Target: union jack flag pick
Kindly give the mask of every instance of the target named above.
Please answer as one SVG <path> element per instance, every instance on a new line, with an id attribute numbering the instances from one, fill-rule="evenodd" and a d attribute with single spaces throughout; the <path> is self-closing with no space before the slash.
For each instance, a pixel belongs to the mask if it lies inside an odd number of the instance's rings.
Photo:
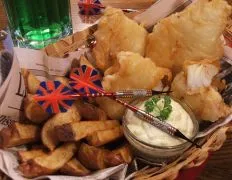
<path id="1" fill-rule="evenodd" d="M 88 93 L 98 93 L 96 92 L 104 93 L 103 88 L 102 90 L 101 78 L 100 73 L 96 70 L 92 68 L 85 65 L 83 65 L 79 68 L 76 68 L 71 72 L 70 77 L 71 80 L 69 84 L 70 86 L 81 94 Z"/>
<path id="2" fill-rule="evenodd" d="M 70 96 L 73 94 L 73 91 L 71 90 L 67 87 L 62 84 L 58 81 L 49 81 L 45 82 L 45 81 L 40 83 L 40 87 L 38 89 L 34 98 L 34 99 L 44 110 L 50 114 L 53 114 L 61 112 L 66 112 L 72 105 L 74 101 L 73 97 Z"/>
<path id="3" fill-rule="evenodd" d="M 105 8 L 104 7 L 100 2 L 99 0 L 79 0 L 78 5 L 80 10 L 80 14 L 85 15 L 95 15 L 100 14 L 101 10 L 101 8 Z"/>

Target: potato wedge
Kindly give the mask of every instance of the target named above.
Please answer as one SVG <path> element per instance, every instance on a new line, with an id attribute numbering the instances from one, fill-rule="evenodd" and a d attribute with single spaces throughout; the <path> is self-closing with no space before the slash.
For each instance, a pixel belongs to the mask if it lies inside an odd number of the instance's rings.
<path id="1" fill-rule="evenodd" d="M 129 164 L 132 160 L 132 156 L 133 158 L 131 150 L 129 148 L 128 144 L 126 144 L 106 154 L 105 155 L 105 164 L 110 167 L 119 165 L 123 163 L 127 163 Z"/>
<path id="2" fill-rule="evenodd" d="M 89 136 L 86 138 L 88 142 L 88 144 L 92 145 L 93 146 L 101 146 L 108 143 L 116 140 L 122 137 L 123 137 L 123 132 L 122 127 L 116 127 L 112 129 L 103 130 L 101 131 L 97 131 L 93 133 Z"/>
<path id="3" fill-rule="evenodd" d="M 107 152 L 109 153 L 105 153 L 104 160 L 105 164 L 107 167 L 111 167 L 119 165 L 125 163 L 121 155 L 120 154 L 116 154 L 112 152 Z"/>
<path id="4" fill-rule="evenodd" d="M 24 101 L 24 109 L 25 115 L 27 119 L 34 123 L 39 124 L 43 122 L 48 119 L 50 115 L 42 109 L 42 107 L 38 104 L 37 104 L 33 98 L 33 95 L 32 94 L 28 94 Z"/>
<path id="5" fill-rule="evenodd" d="M 59 126 L 67 123 L 76 122 L 80 121 L 81 117 L 80 116 L 77 108 L 74 103 L 69 110 L 65 113 L 61 113 L 57 114 L 47 121 L 44 125 L 42 129 L 41 136 L 43 144 L 51 151 L 53 151 L 56 147 L 58 145 L 59 141 L 54 131 L 56 126 Z"/>
<path id="6" fill-rule="evenodd" d="M 47 155 L 47 154 L 44 150 L 40 149 L 32 149 L 34 150 L 24 151 L 19 151 L 17 152 L 19 159 L 20 162 L 24 162 L 28 161 L 37 157 L 39 157 Z"/>
<path id="7" fill-rule="evenodd" d="M 115 154 L 117 154 L 121 155 L 122 158 L 124 162 L 129 164 L 132 160 L 133 159 L 133 155 L 131 150 L 130 149 L 128 144 L 126 144 L 124 145 L 119 148 L 116 148 L 118 149 L 111 151 Z"/>
<path id="8" fill-rule="evenodd" d="M 97 148 L 93 146 L 87 145 L 89 144 L 82 143 L 78 152 L 78 158 L 83 165 L 87 168 L 92 170 L 96 170 L 103 169 L 107 167 L 104 160 L 105 159 L 105 155 L 110 151 L 101 148 Z"/>
<path id="9" fill-rule="evenodd" d="M 107 116 L 105 112 L 101 109 L 98 107 L 97 107 L 92 104 L 88 103 L 86 103 L 79 101 L 80 102 L 76 104 L 82 118 L 83 118 L 87 120 L 107 120 Z"/>
<path id="10" fill-rule="evenodd" d="M 60 170 L 61 173 L 74 176 L 84 176 L 90 174 L 91 171 L 86 168 L 75 158 L 72 159 L 63 166 Z"/>
<path id="11" fill-rule="evenodd" d="M 118 120 L 108 120 L 106 121 L 87 121 L 75 122 L 67 124 L 61 125 L 63 126 L 58 126 L 54 129 L 56 129 L 56 134 L 59 140 L 62 141 L 77 141 L 88 136 L 96 131 L 102 130 L 111 129 L 120 125 Z"/>
<path id="12" fill-rule="evenodd" d="M 14 122 L 10 127 L 4 128 L 0 131 L 0 147 L 3 148 L 7 148 L 15 146 L 22 145 L 29 143 L 38 141 L 40 138 L 40 129 L 38 126 L 25 124 Z"/>
<path id="13" fill-rule="evenodd" d="M 21 72 L 22 72 L 22 76 L 23 76 L 26 88 L 28 93 L 33 94 L 35 94 L 37 90 L 40 85 L 40 81 L 36 78 L 36 76 L 32 74 L 29 70 L 25 69 L 22 69 Z"/>
<path id="14" fill-rule="evenodd" d="M 130 163 L 132 159 L 132 155 L 127 145 L 125 145 L 113 151 L 111 151 L 101 148 L 88 145 L 89 144 L 82 143 L 78 152 L 78 158 L 83 165 L 89 169 L 94 170 L 104 169 L 105 168 L 119 165 L 123 163 Z"/>
<path id="15" fill-rule="evenodd" d="M 59 170 L 62 167 L 70 160 L 77 150 L 77 145 L 73 143 L 67 143 L 58 148 L 49 154 L 44 156 L 38 157 L 35 158 L 30 161 L 25 162 L 19 165 L 19 169 L 22 173 L 24 177 L 30 178 L 39 176 L 43 175 L 47 175 L 52 174 Z"/>

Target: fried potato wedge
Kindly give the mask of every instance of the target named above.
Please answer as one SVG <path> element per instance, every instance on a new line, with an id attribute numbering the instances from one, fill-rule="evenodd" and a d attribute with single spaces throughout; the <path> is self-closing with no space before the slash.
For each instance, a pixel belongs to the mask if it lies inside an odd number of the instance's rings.
<path id="1" fill-rule="evenodd" d="M 33 96 L 32 94 L 28 94 L 24 101 L 24 112 L 27 119 L 34 123 L 39 124 L 43 122 L 48 119 L 50 115 L 45 111 L 42 108 L 38 103 L 37 104 L 33 98 Z"/>
<path id="2" fill-rule="evenodd" d="M 88 142 L 88 144 L 92 145 L 93 146 L 101 146 L 108 143 L 116 140 L 122 137 L 123 137 L 123 132 L 122 127 L 116 127 L 116 128 L 104 130 L 102 131 L 97 131 L 92 134 L 86 138 Z"/>
<path id="3" fill-rule="evenodd" d="M 47 175 L 55 173 L 57 171 L 65 165 L 73 156 L 77 150 L 77 145 L 73 143 L 67 143 L 56 149 L 54 151 L 47 155 L 39 157 L 37 157 L 29 161 L 23 163 L 19 165 L 19 169 L 22 173 L 24 177 L 30 178 L 39 176 L 43 175 Z"/>
<path id="4" fill-rule="evenodd" d="M 75 122 L 67 124 L 63 124 L 65 125 L 55 127 L 57 136 L 60 141 L 77 141 L 88 136 L 96 131 L 102 130 L 111 129 L 120 125 L 118 120 L 108 120 L 106 121 L 87 121 Z"/>
<path id="5" fill-rule="evenodd" d="M 40 129 L 38 126 L 25 124 L 24 124 L 16 122 L 15 123 L 10 126 L 11 127 L 3 128 L 0 132 L 0 147 L 3 148 L 7 148 L 25 144 L 38 141 L 40 138 Z"/>
<path id="6" fill-rule="evenodd" d="M 86 119 L 87 120 L 107 120 L 107 116 L 105 112 L 106 111 L 104 111 L 100 108 L 97 107 L 92 104 L 88 103 L 86 103 L 79 101 L 79 103 L 76 103 L 77 105 L 78 110 L 82 118 Z"/>
<path id="7" fill-rule="evenodd" d="M 91 171 L 86 168 L 75 158 L 72 159 L 63 166 L 60 170 L 61 173 L 70 175 L 75 176 L 84 176 L 90 174 Z"/>
<path id="8" fill-rule="evenodd" d="M 25 85 L 28 93 L 33 94 L 35 94 L 37 90 L 40 85 L 40 81 L 37 79 L 35 75 L 28 70 L 26 69 L 22 69 L 21 71 L 22 73 L 22 77 L 23 75 Z"/>
<path id="9" fill-rule="evenodd" d="M 124 145 L 119 148 L 116 148 L 118 149 L 111 151 L 115 154 L 119 154 L 122 158 L 124 162 L 129 164 L 132 160 L 133 159 L 133 155 L 130 149 L 128 144 L 126 144 Z"/>
<path id="10" fill-rule="evenodd" d="M 19 151 L 17 152 L 19 159 L 20 162 L 26 162 L 37 157 L 39 157 L 47 155 L 47 153 L 42 149 L 32 149 L 34 150 L 24 151 Z"/>
<path id="11" fill-rule="evenodd" d="M 109 151 L 101 148 L 97 148 L 93 146 L 87 145 L 89 144 L 82 143 L 78 152 L 78 158 L 83 165 L 87 168 L 92 170 L 96 170 L 103 169 L 107 167 L 104 160 L 107 153 L 111 152 Z"/>
<path id="12" fill-rule="evenodd" d="M 113 152 L 115 151 L 110 151 L 106 149 L 101 148 L 88 145 L 89 144 L 82 143 L 78 152 L 78 158 L 83 165 L 89 169 L 94 170 L 104 169 L 105 168 L 120 165 L 118 164 L 126 163 L 126 160 L 129 161 L 127 162 L 131 161 L 128 156 L 130 154 L 126 152 L 128 150 L 124 149 L 123 151 L 123 149 Z M 124 160 L 124 158 L 127 158 L 127 159 Z M 127 156 L 126 157 L 125 155 L 127 154 Z M 125 156 L 125 157 L 122 156 L 124 155 Z"/>
<path id="13" fill-rule="evenodd" d="M 110 98 L 106 97 L 99 97 L 95 99 L 97 100 L 96 101 L 100 108 L 104 110 L 105 113 L 106 111 L 107 116 L 111 118 L 112 119 L 118 119 L 118 120 L 122 119 L 124 112 L 125 114 L 125 108 L 126 110 L 125 106 L 124 106 L 120 104 L 114 100 Z M 125 98 L 123 98 L 124 101 L 128 103 L 132 100 L 131 99 Z"/>
<path id="14" fill-rule="evenodd" d="M 51 151 L 53 151 L 56 147 L 58 145 L 59 141 L 55 133 L 55 128 L 56 126 L 60 126 L 67 123 L 76 122 L 80 121 L 81 118 L 75 103 L 74 103 L 69 110 L 65 113 L 61 113 L 57 114 L 47 121 L 44 125 L 42 129 L 41 136 L 43 144 Z"/>
<path id="15" fill-rule="evenodd" d="M 126 144 L 117 149 L 112 151 L 105 154 L 105 160 L 104 160 L 106 165 L 109 167 L 116 166 L 123 163 L 128 163 L 128 164 L 132 161 L 133 155 L 132 157 L 132 153 L 129 148 L 128 144 Z"/>

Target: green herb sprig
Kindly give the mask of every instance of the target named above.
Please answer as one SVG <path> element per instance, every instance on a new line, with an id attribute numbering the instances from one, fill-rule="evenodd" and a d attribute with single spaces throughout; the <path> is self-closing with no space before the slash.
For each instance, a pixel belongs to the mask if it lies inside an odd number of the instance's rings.
<path id="1" fill-rule="evenodd" d="M 162 121 L 167 120 L 172 111 L 171 100 L 172 99 L 168 96 L 164 96 L 164 103 L 163 108 L 159 107 L 158 104 L 158 103 L 161 99 L 161 97 L 157 96 L 155 96 L 151 98 L 151 100 L 146 101 L 145 104 L 145 111 L 149 113 L 154 112 L 152 111 L 158 112 L 158 115 L 156 117 Z"/>

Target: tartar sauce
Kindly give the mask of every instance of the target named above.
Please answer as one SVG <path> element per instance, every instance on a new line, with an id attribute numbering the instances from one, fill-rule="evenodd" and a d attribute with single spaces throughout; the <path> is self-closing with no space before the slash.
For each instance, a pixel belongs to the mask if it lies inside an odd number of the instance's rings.
<path id="1" fill-rule="evenodd" d="M 184 142 L 184 140 L 172 136 L 164 132 L 144 121 L 137 117 L 132 111 L 128 111 L 126 115 L 128 122 L 127 126 L 131 133 L 133 133 L 138 139 L 150 144 L 163 147 L 172 146 L 178 145 Z M 169 116 L 165 121 L 176 128 L 180 130 L 186 137 L 191 138 L 193 135 L 194 127 L 193 122 L 190 116 L 182 106 L 177 102 L 172 99 L 171 98 L 171 102 L 172 110 Z M 135 106 L 145 111 L 145 101 Z M 151 115 L 157 116 L 155 112 L 150 112 Z"/>

